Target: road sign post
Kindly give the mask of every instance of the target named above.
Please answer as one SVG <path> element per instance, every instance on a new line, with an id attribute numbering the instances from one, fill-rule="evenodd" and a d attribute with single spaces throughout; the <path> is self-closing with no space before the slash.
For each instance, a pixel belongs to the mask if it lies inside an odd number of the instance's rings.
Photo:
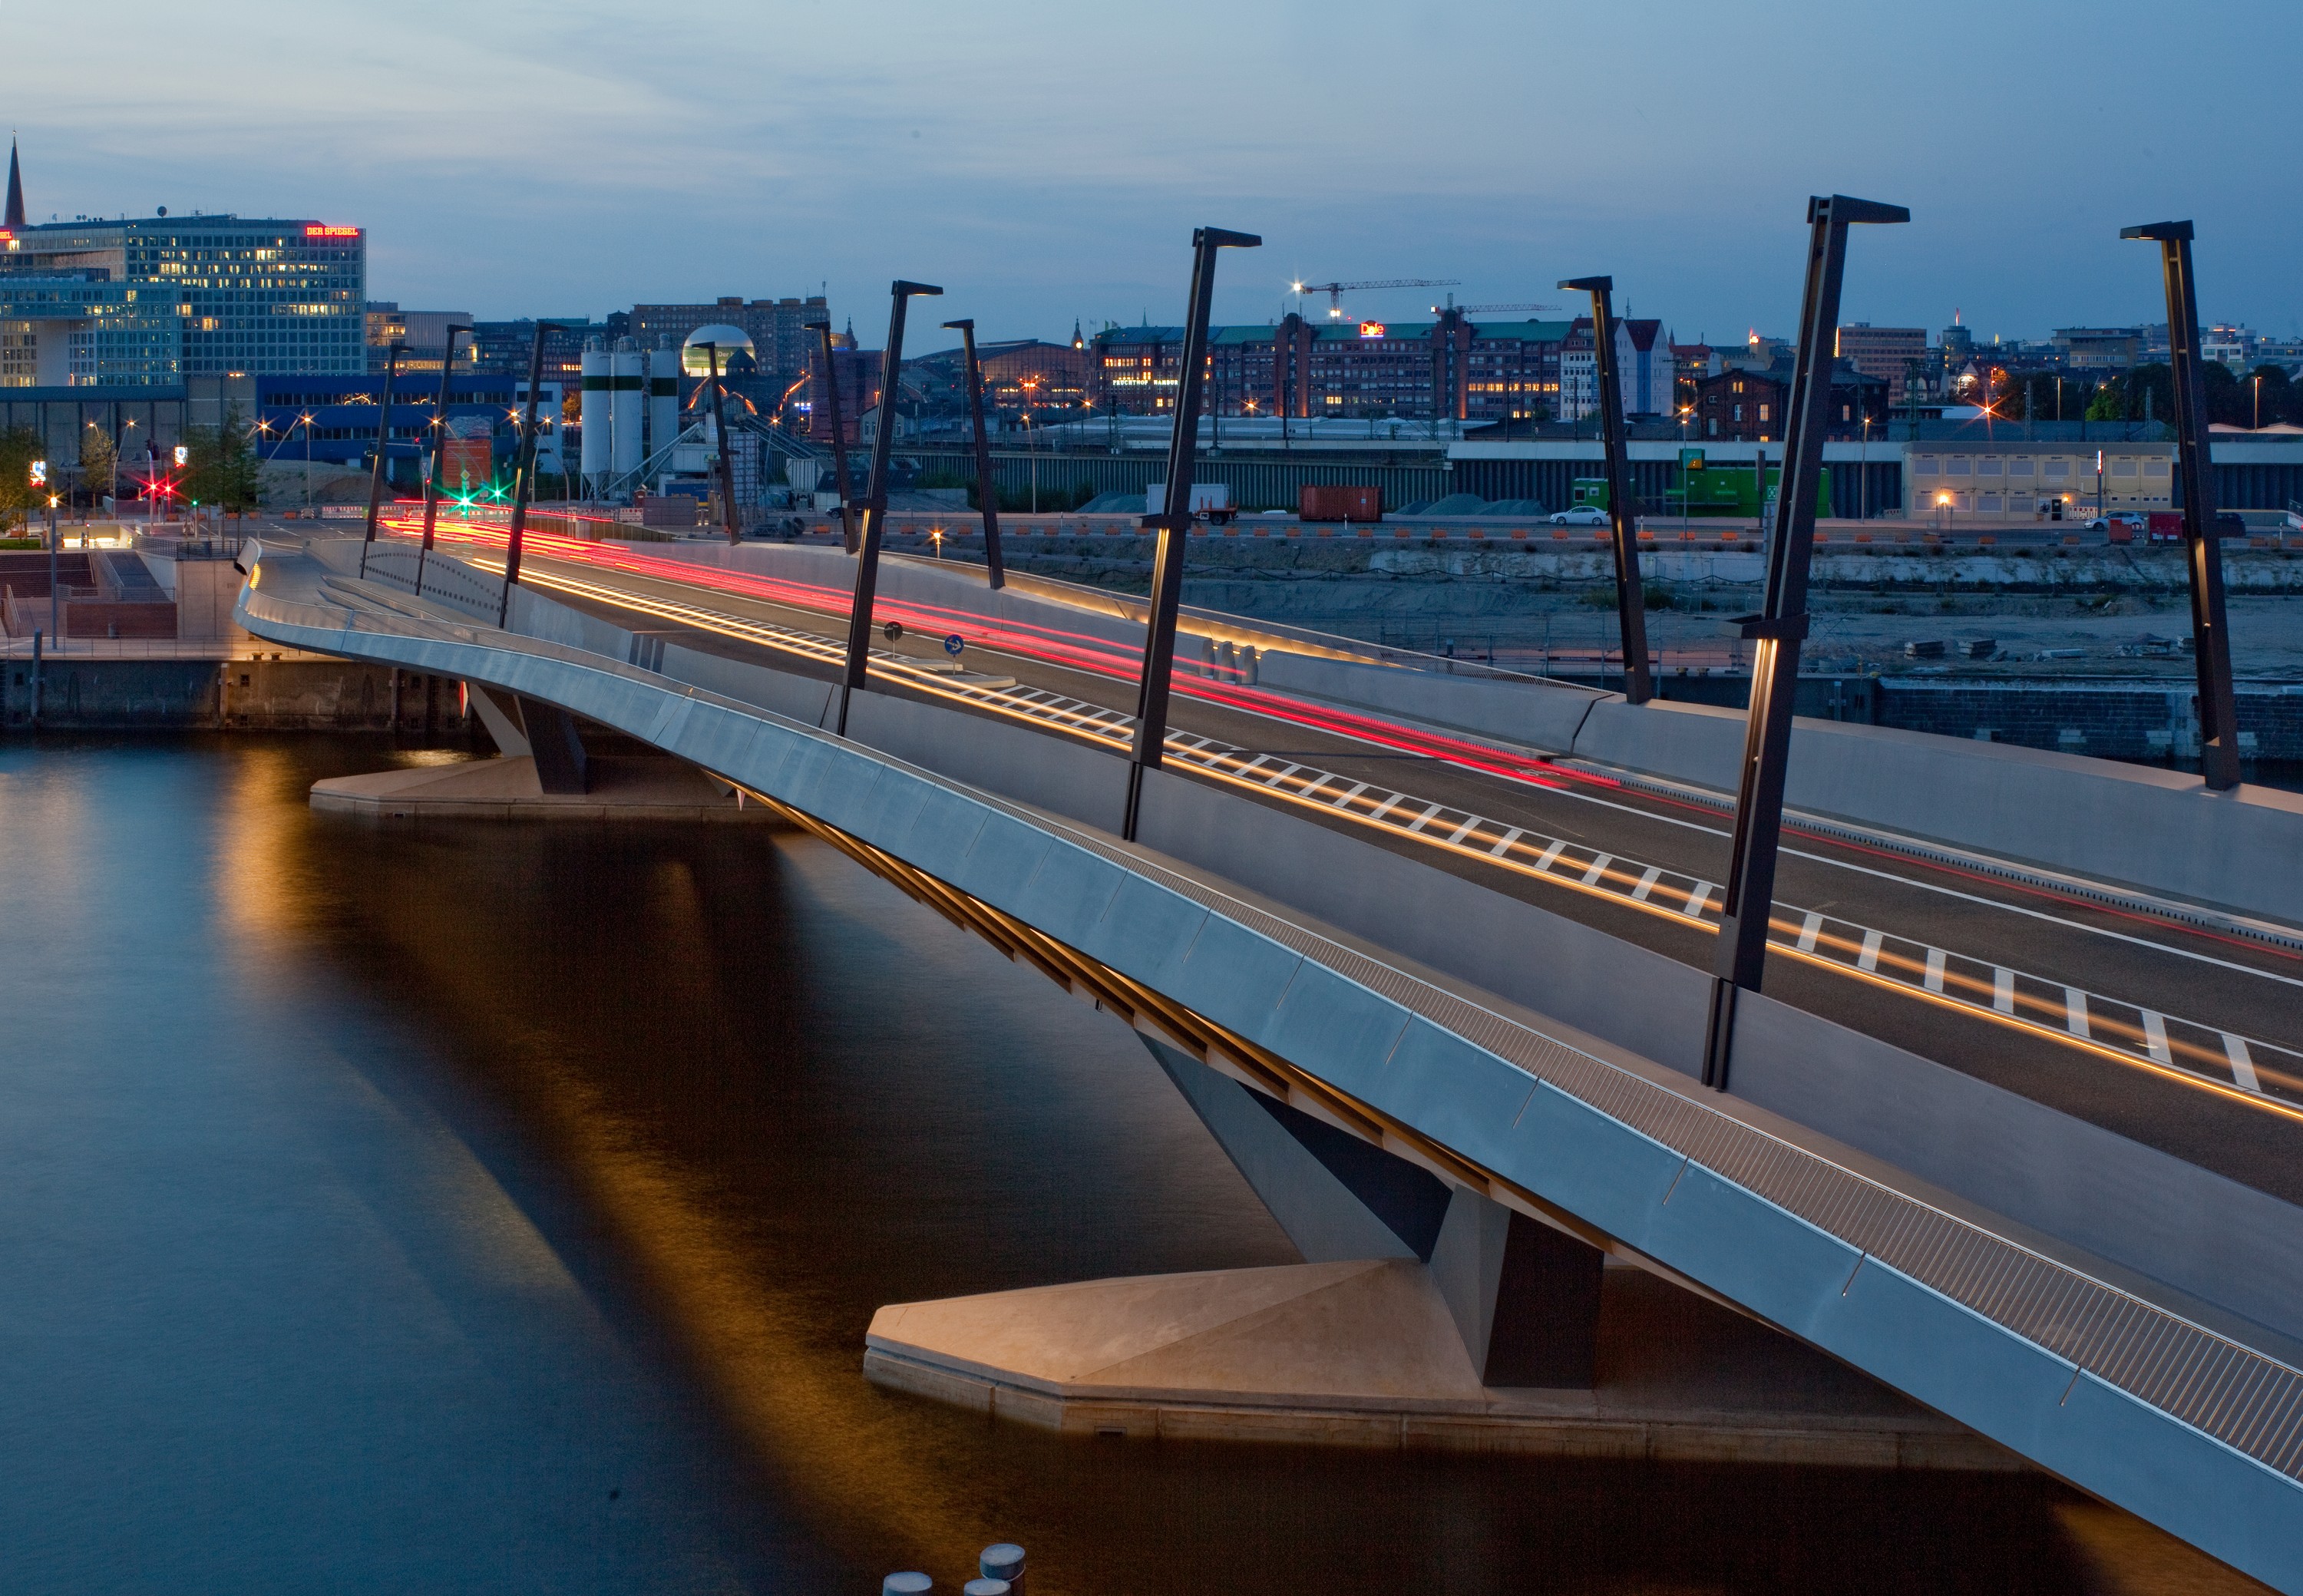
<path id="1" fill-rule="evenodd" d="M 1702 1084 L 1725 1091 L 1728 1085 L 1737 997 L 1741 991 L 1759 989 L 1770 918 L 1801 642 L 1810 626 L 1805 607 L 1849 225 L 1908 222 L 1908 209 L 1835 195 L 1810 199 L 1810 239 L 1795 369 L 1789 398 L 1784 464 L 1767 548 L 1763 612 L 1741 620 L 1741 635 L 1755 643 L 1749 711 L 1701 1075 Z"/>

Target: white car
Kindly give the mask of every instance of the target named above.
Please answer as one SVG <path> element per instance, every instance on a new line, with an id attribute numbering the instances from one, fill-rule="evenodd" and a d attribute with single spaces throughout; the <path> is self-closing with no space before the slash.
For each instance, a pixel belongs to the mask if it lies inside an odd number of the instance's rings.
<path id="1" fill-rule="evenodd" d="M 1592 505 L 1582 505 L 1552 514 L 1549 518 L 1550 524 L 1563 526 L 1606 526 L 1611 524 L 1611 518 L 1607 511 Z"/>

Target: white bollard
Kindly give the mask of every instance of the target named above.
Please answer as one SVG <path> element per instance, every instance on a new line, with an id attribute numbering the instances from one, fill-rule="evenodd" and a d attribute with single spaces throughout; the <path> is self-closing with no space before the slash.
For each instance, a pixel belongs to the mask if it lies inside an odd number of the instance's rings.
<path id="1" fill-rule="evenodd" d="M 1001 1582 L 1005 1587 L 1021 1596 L 1025 1582 L 1026 1559 L 1025 1549 L 1015 1543 L 1002 1542 L 985 1547 L 979 1557 L 979 1573 L 984 1580 Z M 997 1592 L 985 1592 L 978 1596 L 998 1596 Z"/>
<path id="2" fill-rule="evenodd" d="M 922 1596 L 932 1590 L 932 1581 L 924 1573 L 913 1571 L 890 1574 L 883 1579 L 881 1596 Z"/>

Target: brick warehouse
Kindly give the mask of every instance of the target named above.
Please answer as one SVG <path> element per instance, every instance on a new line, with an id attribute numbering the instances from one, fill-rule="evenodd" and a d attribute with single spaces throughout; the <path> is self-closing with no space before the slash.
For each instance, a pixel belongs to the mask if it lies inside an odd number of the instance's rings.
<path id="1" fill-rule="evenodd" d="M 1293 313 L 1276 324 L 1211 328 L 1204 405 L 1219 415 L 1438 418 L 1482 423 L 1529 418 L 1575 419 L 1591 410 L 1590 320 L 1479 322 L 1452 308 L 1426 322 L 1312 321 Z M 1100 410 L 1154 414 L 1173 405 L 1185 332 L 1180 326 L 1107 328 L 1089 341 L 1090 397 Z M 1670 347 L 1655 320 L 1618 320 L 1616 344 L 1627 411 L 1657 415 L 1668 409 L 1673 385 Z"/>

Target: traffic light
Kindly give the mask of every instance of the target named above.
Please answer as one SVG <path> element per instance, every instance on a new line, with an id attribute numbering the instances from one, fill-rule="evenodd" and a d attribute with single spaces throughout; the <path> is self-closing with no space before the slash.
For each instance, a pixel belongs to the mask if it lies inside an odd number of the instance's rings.
<path id="1" fill-rule="evenodd" d="M 42 488 L 47 485 L 47 461 L 44 460 L 35 460 L 30 462 L 30 485 L 35 488 Z"/>

